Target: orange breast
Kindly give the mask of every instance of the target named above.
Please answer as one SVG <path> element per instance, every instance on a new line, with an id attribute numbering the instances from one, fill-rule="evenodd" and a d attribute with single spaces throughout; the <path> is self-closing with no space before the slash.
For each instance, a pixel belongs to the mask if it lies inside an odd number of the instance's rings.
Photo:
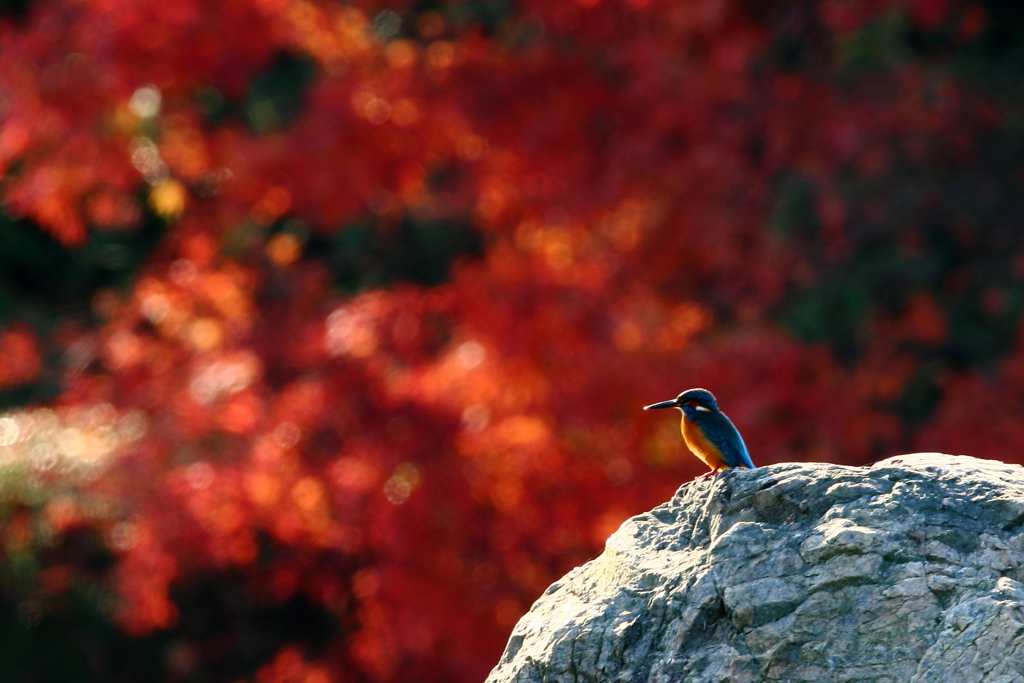
<path id="1" fill-rule="evenodd" d="M 681 430 L 685 441 L 690 450 L 710 468 L 717 471 L 726 468 L 727 466 L 720 452 L 711 442 L 707 440 L 702 431 L 696 423 L 684 416 L 681 423 Z"/>

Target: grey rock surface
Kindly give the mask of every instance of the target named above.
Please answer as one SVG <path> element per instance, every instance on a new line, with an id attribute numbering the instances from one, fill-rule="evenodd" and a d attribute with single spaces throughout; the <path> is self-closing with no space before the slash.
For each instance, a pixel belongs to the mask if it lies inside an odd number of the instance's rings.
<path id="1" fill-rule="evenodd" d="M 733 470 L 683 485 L 669 502 L 626 522 L 607 542 L 603 554 L 554 583 L 515 627 L 503 657 L 488 679 L 489 683 L 519 682 L 744 683 L 765 682 L 1024 683 L 1024 467 L 960 456 L 917 454 L 887 459 L 867 468 L 797 463 Z"/>

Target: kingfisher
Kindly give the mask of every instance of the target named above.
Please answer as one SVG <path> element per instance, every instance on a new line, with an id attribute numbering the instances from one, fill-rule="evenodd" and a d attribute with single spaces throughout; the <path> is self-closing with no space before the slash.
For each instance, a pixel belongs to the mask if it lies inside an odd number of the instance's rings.
<path id="1" fill-rule="evenodd" d="M 720 411 L 714 395 L 706 389 L 694 388 L 683 392 L 674 399 L 645 406 L 644 410 L 652 409 L 677 408 L 682 411 L 681 430 L 684 439 L 690 451 L 712 469 L 701 477 L 712 475 L 731 467 L 755 468 L 741 435 L 728 417 Z"/>

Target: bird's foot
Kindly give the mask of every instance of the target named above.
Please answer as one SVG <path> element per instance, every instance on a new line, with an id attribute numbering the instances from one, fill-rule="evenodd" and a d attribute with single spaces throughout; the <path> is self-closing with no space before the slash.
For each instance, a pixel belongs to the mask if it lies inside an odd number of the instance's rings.
<path id="1" fill-rule="evenodd" d="M 697 477 L 698 478 L 704 478 L 712 476 L 718 473 L 721 470 L 711 470 Z"/>

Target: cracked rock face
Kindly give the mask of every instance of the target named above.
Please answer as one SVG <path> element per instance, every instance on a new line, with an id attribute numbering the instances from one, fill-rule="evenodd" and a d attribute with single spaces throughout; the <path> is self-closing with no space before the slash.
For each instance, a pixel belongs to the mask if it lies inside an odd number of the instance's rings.
<path id="1" fill-rule="evenodd" d="M 685 484 L 669 502 L 627 521 L 608 541 L 603 554 L 552 585 L 516 626 L 502 659 L 489 676 L 489 683 L 538 681 L 735 683 L 762 682 L 1024 683 L 1024 467 L 979 459 L 935 454 L 917 454 L 888 459 L 868 468 L 799 463 L 735 470 Z"/>

